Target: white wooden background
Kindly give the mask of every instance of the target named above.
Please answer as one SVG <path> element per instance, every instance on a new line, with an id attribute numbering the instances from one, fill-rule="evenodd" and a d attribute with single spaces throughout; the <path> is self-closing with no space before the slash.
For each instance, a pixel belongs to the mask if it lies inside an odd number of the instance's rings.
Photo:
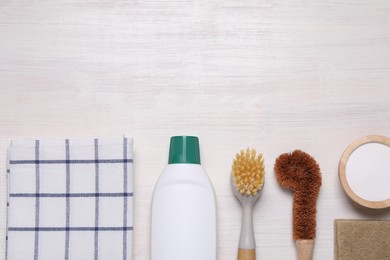
<path id="1" fill-rule="evenodd" d="M 272 171 L 274 160 L 279 154 L 299 148 L 313 155 L 319 161 L 323 175 L 323 184 L 318 204 L 318 228 L 314 259 L 333 259 L 333 222 L 335 218 L 390 219 L 390 211 L 368 211 L 354 205 L 345 196 L 338 181 L 337 169 L 338 161 L 345 147 L 356 138 L 369 134 L 390 135 L 390 1 L 386 0 L 184 0 L 0 0 L 0 138 L 26 137 L 110 136 L 126 133 L 135 139 L 135 221 L 133 259 L 150 259 L 150 210 L 153 187 L 167 160 L 170 135 L 189 134 L 200 136 L 202 161 L 214 185 L 218 204 L 218 260 L 235 259 L 240 229 L 241 211 L 229 187 L 230 165 L 235 153 L 245 147 L 254 147 L 263 151 L 266 162 L 266 181 L 264 193 L 255 207 L 255 229 L 259 259 L 296 259 L 294 246 L 291 237 L 291 193 L 279 188 Z"/>

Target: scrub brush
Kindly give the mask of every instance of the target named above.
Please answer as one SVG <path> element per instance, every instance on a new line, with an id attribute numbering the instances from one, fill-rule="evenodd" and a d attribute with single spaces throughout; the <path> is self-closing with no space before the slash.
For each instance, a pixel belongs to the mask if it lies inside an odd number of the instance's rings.
<path id="1" fill-rule="evenodd" d="M 311 260 L 312 258 L 314 245 L 314 240 L 316 236 L 316 204 L 321 184 L 321 175 L 319 166 L 315 159 L 308 154 L 300 150 L 296 150 L 291 153 L 285 153 L 279 156 L 275 161 L 274 170 L 277 180 L 281 186 L 292 190 L 294 194 L 293 197 L 293 238 L 295 241 L 299 260 Z"/>
<path id="2" fill-rule="evenodd" d="M 253 207 L 255 203 L 260 196 L 264 183 L 264 161 L 261 153 L 257 154 L 255 149 L 250 150 L 249 147 L 246 151 L 242 150 L 238 153 L 233 161 L 231 179 L 232 190 L 242 205 L 243 211 L 243 217 L 237 260 L 256 260 L 256 247 L 253 226 Z"/>

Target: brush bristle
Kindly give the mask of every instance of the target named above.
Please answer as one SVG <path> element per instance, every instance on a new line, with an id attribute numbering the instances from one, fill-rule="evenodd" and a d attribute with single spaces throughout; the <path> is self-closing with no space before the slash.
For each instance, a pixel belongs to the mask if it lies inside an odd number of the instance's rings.
<path id="1" fill-rule="evenodd" d="M 232 170 L 233 177 L 237 188 L 242 194 L 251 195 L 256 195 L 261 188 L 264 182 L 264 163 L 263 158 L 261 153 L 257 154 L 255 149 L 250 150 L 249 147 L 246 151 L 242 150 L 238 153 L 233 161 Z"/>
<path id="2" fill-rule="evenodd" d="M 289 188 L 294 192 L 293 211 L 293 240 L 312 239 L 316 238 L 316 204 L 321 184 L 321 175 L 319 166 L 315 159 L 308 154 L 299 150 L 296 150 L 291 153 L 286 153 L 281 155 L 277 158 L 274 166 L 274 170 L 277 180 L 282 187 Z"/>

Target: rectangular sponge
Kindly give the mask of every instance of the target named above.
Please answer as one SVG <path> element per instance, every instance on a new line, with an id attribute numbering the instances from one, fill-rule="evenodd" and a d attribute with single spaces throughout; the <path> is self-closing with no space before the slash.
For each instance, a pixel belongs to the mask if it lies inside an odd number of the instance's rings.
<path id="1" fill-rule="evenodd" d="M 390 221 L 372 220 L 335 220 L 334 225 L 334 246 L 335 260 L 390 260 Z"/>

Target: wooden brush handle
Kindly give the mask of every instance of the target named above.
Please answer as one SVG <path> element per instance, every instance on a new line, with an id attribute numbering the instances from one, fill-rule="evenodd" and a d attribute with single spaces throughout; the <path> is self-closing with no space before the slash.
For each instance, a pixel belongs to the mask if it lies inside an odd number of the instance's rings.
<path id="1" fill-rule="evenodd" d="M 256 260 L 256 250 L 254 249 L 243 249 L 239 248 L 238 251 L 238 253 L 237 260 Z"/>
<path id="2" fill-rule="evenodd" d="M 297 250 L 298 258 L 298 260 L 312 260 L 313 254 L 314 243 L 314 239 L 309 239 L 305 240 L 297 240 L 295 241 Z"/>

